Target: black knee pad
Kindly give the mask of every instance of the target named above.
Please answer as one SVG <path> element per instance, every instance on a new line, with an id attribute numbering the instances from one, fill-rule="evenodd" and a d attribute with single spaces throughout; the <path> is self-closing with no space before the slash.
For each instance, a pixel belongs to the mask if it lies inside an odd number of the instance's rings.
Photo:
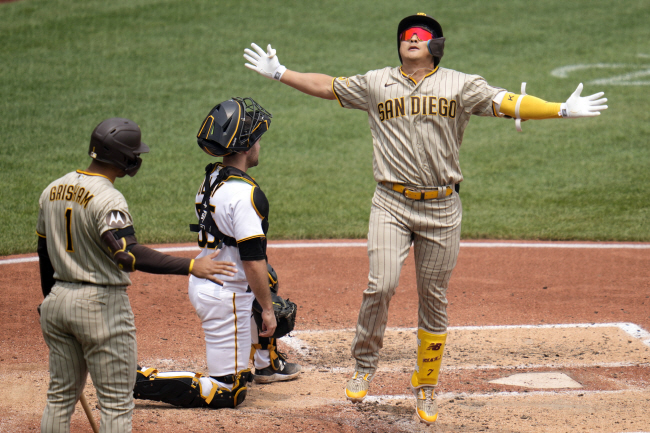
<path id="1" fill-rule="evenodd" d="M 156 369 L 148 369 L 144 372 L 138 371 L 136 382 L 133 393 L 134 398 L 158 401 L 181 407 L 205 407 L 207 405 L 204 399 L 201 395 L 199 378 L 200 374 L 193 376 L 187 373 L 180 372 L 177 376 L 158 377 Z"/>
<path id="2" fill-rule="evenodd" d="M 223 383 L 233 384 L 232 390 L 228 390 L 224 388 L 217 388 L 215 393 L 215 388 L 212 389 L 211 394 L 206 401 L 209 401 L 209 407 L 216 408 L 235 408 L 244 401 L 247 394 L 247 383 L 252 381 L 253 376 L 250 370 L 243 370 L 239 374 L 212 378 Z"/>
<path id="3" fill-rule="evenodd" d="M 247 394 L 247 388 L 244 384 L 240 386 L 235 387 L 230 391 L 226 389 L 220 389 L 214 395 L 210 402 L 207 406 L 215 409 L 226 408 L 235 408 L 242 403 L 243 403 Z"/>
<path id="4" fill-rule="evenodd" d="M 245 400 L 247 389 L 247 383 L 253 379 L 250 370 L 241 371 L 238 375 L 223 376 L 215 379 L 223 383 L 233 383 L 233 389 L 229 390 L 214 383 L 209 395 L 203 395 L 200 380 L 201 374 L 188 372 L 171 372 L 159 374 L 157 370 L 151 368 L 143 371 L 138 369 L 136 382 L 133 393 L 134 398 L 163 402 L 176 406 L 194 408 L 198 407 L 223 408 L 235 408 Z"/>

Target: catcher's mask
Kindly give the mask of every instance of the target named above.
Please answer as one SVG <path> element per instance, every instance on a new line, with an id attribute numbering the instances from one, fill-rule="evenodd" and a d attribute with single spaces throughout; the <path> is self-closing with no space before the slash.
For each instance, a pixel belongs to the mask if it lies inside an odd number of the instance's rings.
<path id="1" fill-rule="evenodd" d="M 141 131 L 138 125 L 134 122 L 128 119 L 120 118 L 111 118 L 101 122 L 94 130 L 91 135 L 89 150 L 89 156 L 95 160 L 110 164 L 125 171 L 130 176 L 134 176 L 140 168 L 142 161 L 139 155 L 143 153 L 148 153 L 150 149 L 146 144 L 141 141 Z"/>
<path id="2" fill-rule="evenodd" d="M 252 147 L 270 127 L 272 115 L 251 98 L 244 98 L 234 97 L 226 101 L 220 103 L 213 108 L 203 122 L 197 136 L 197 141 L 202 150 L 212 156 L 219 157 L 246 151 Z"/>
<path id="3" fill-rule="evenodd" d="M 425 29 L 434 35 L 434 39 L 431 39 L 427 44 L 428 50 L 433 57 L 435 67 L 439 64 L 444 52 L 444 40 L 443 33 L 441 25 L 433 18 L 421 12 L 415 15 L 409 16 L 400 21 L 397 31 L 397 43 L 398 55 L 401 63 L 403 63 L 400 52 L 401 36 L 403 32 L 413 27 L 420 27 Z"/>

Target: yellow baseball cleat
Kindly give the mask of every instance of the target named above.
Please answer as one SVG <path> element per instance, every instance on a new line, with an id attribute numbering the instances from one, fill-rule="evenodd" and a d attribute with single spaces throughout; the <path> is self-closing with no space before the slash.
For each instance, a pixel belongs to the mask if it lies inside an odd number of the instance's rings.
<path id="1" fill-rule="evenodd" d="M 369 384 L 372 375 L 368 373 L 355 372 L 353 376 L 347 383 L 345 391 L 347 399 L 355 403 L 360 402 L 365 398 L 368 392 L 369 388 Z"/>
<path id="2" fill-rule="evenodd" d="M 416 413 L 421 422 L 431 425 L 438 419 L 438 410 L 435 398 L 435 392 L 433 387 L 424 387 L 417 389 L 416 400 Z"/>

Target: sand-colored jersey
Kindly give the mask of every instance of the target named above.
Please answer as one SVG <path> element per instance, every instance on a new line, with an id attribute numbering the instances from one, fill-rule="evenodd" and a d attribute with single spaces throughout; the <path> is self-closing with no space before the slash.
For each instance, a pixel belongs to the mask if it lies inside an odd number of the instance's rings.
<path id="1" fill-rule="evenodd" d="M 402 71 L 400 67 L 387 67 L 361 75 L 335 78 L 332 85 L 336 97 L 342 107 L 367 111 L 374 145 L 373 169 L 376 182 L 384 181 L 423 188 L 455 184 L 463 180 L 459 164 L 459 152 L 464 132 L 471 115 L 496 116 L 492 102 L 496 95 L 503 90 L 489 85 L 484 78 L 438 67 L 417 83 Z"/>
<path id="2" fill-rule="evenodd" d="M 48 253 L 55 271 L 54 278 L 61 281 L 79 283 L 120 286 L 131 284 L 129 275 L 118 268 L 101 239 L 101 234 L 108 230 L 123 228 L 134 225 L 126 200 L 107 177 L 78 170 L 67 174 L 49 185 L 43 192 L 39 200 L 39 213 L 36 231 L 39 236 L 46 238 Z"/>

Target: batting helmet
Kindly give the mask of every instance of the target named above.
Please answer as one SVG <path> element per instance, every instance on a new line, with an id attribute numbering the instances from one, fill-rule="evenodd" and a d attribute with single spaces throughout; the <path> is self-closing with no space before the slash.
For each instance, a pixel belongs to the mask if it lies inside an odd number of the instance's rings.
<path id="1" fill-rule="evenodd" d="M 89 150 L 89 156 L 95 160 L 110 164 L 125 171 L 130 176 L 134 176 L 141 166 L 142 160 L 139 156 L 142 153 L 148 153 L 150 149 L 146 144 L 141 141 L 141 131 L 138 125 L 134 122 L 128 119 L 120 118 L 111 118 L 101 122 L 94 130 L 91 135 Z"/>
<path id="2" fill-rule="evenodd" d="M 251 98 L 242 98 L 235 97 L 220 103 L 213 108 L 203 122 L 197 136 L 197 141 L 202 150 L 212 156 L 220 157 L 249 150 L 270 127 L 272 115 Z"/>
<path id="3" fill-rule="evenodd" d="M 401 36 L 403 32 L 413 27 L 422 27 L 429 31 L 433 34 L 435 39 L 431 40 L 427 45 L 429 51 L 434 58 L 434 65 L 438 65 L 443 54 L 444 44 L 444 40 L 442 28 L 440 24 L 433 18 L 421 12 L 415 15 L 409 16 L 400 21 L 397 31 L 397 40 L 398 56 L 403 64 L 400 51 Z"/>

